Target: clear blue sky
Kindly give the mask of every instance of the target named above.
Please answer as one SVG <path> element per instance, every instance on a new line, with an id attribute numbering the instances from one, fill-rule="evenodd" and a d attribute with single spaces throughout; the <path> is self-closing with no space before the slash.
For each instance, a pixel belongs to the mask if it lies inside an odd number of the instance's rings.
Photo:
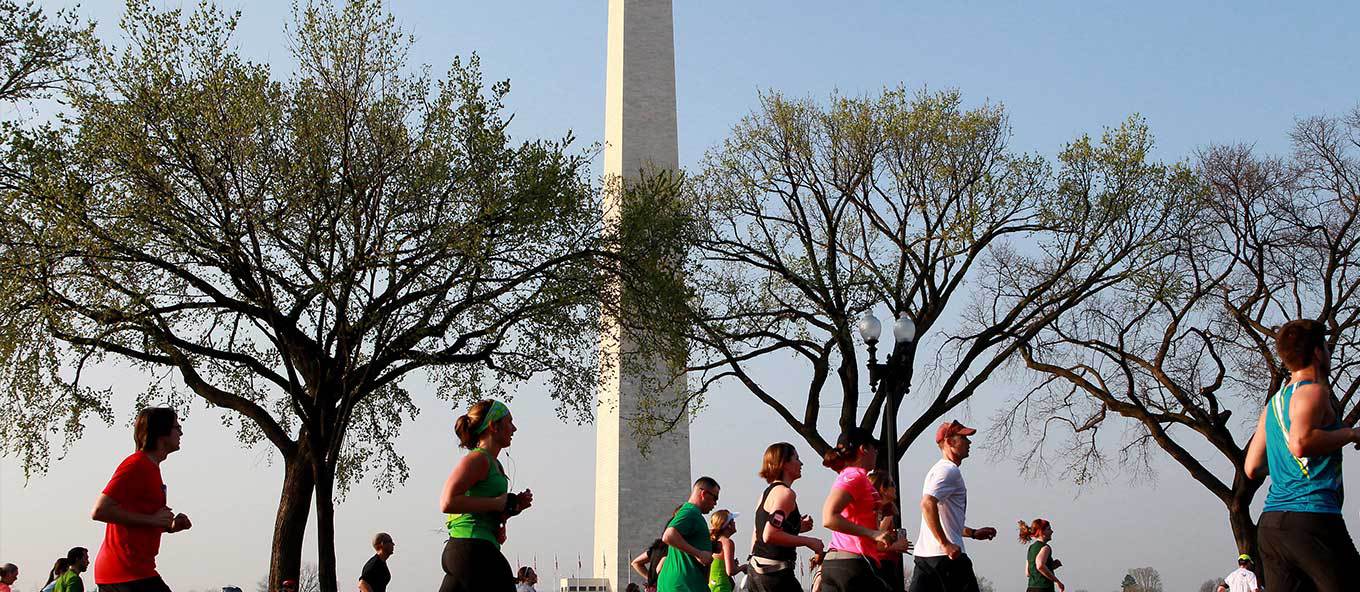
<path id="1" fill-rule="evenodd" d="M 1352 2 L 805 2 L 678 0 L 675 7 L 681 160 L 691 166 L 751 107 L 762 88 L 798 95 L 856 94 L 896 85 L 960 88 L 969 102 L 996 101 L 1009 107 L 1017 148 L 1052 155 L 1069 139 L 1141 112 L 1159 139 L 1161 158 L 1180 159 L 1209 142 L 1248 142 L 1273 153 L 1288 151 L 1287 134 L 1295 117 L 1342 112 L 1360 103 L 1360 73 L 1354 46 L 1360 11 Z M 1192 590 L 1208 578 L 1228 573 L 1234 552 L 1221 505 L 1175 467 L 1161 462 L 1160 480 L 1132 483 L 1113 473 L 1109 481 L 1081 492 L 1067 484 L 1023 482 L 1005 460 L 980 451 L 964 468 L 972 493 L 969 522 L 999 526 L 1003 540 L 970 546 L 980 571 L 1005 590 L 1016 589 L 1024 550 L 1008 537 L 1015 519 L 1047 515 L 1060 530 L 1055 542 L 1070 589 L 1113 590 L 1123 569 L 1149 564 L 1161 570 L 1169 590 Z M 412 57 L 440 74 L 452 55 L 479 52 L 488 79 L 512 79 L 513 132 L 522 137 L 557 136 L 571 128 L 585 145 L 603 137 L 605 0 L 533 0 L 478 2 L 396 0 L 390 7 L 417 39 Z M 209 411 L 198 411 L 186 423 L 185 449 L 165 464 L 172 506 L 195 517 L 195 530 L 166 538 L 161 571 L 182 592 L 236 584 L 249 590 L 265 572 L 280 473 L 267 450 L 240 452 Z M 8 459 L 0 469 L 0 561 L 14 561 L 24 570 L 17 589 L 32 591 L 54 558 L 77 543 L 97 550 L 102 532 L 86 511 L 113 468 L 132 447 L 124 424 L 138 377 L 112 372 L 104 376 L 124 397 L 117 427 L 95 430 L 47 477 L 26 486 Z M 517 524 L 506 554 L 537 563 L 548 579 L 557 554 L 562 575 L 572 574 L 578 552 L 589 566 L 593 435 L 589 428 L 557 423 L 541 390 L 531 386 L 512 405 L 522 427 L 508 466 L 518 485 L 534 487 L 538 505 Z M 356 579 L 372 531 L 392 531 L 399 546 L 392 563 L 395 590 L 437 586 L 441 520 L 434 508 L 438 489 L 454 460 L 449 409 L 425 395 L 422 414 L 399 439 L 413 471 L 407 487 L 381 499 L 364 486 L 340 506 L 338 524 L 342 590 Z M 693 427 L 694 472 L 712 473 L 724 484 L 723 503 L 749 516 L 760 488 L 754 474 L 760 451 L 771 441 L 796 438 L 742 392 L 732 389 L 718 393 Z M 287 2 L 239 2 L 244 14 L 239 41 L 246 55 L 274 64 L 282 77 L 290 62 L 281 30 L 288 15 Z M 998 404 L 1015 390 L 1002 377 L 960 416 L 984 426 Z M 98 19 L 102 36 L 115 35 L 121 2 L 88 0 L 80 13 Z M 917 447 L 901 466 L 908 492 L 929 465 L 934 451 Z M 831 478 L 811 469 L 799 488 L 809 509 L 819 504 Z M 1350 471 L 1351 490 L 1360 491 L 1355 471 Z"/>

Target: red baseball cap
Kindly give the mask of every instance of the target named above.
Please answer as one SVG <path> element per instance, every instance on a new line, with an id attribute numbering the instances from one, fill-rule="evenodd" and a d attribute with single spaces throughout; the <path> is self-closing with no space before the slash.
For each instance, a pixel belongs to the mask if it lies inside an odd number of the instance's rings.
<path id="1" fill-rule="evenodd" d="M 967 436 L 975 434 L 977 430 L 963 425 L 956 420 L 943 423 L 938 428 L 935 440 L 937 444 L 941 443 L 946 439 L 952 436 L 958 435 Z"/>
<path id="2" fill-rule="evenodd" d="M 296 580 L 288 579 L 290 580 L 284 580 L 281 584 L 282 587 L 297 587 L 298 583 Z"/>

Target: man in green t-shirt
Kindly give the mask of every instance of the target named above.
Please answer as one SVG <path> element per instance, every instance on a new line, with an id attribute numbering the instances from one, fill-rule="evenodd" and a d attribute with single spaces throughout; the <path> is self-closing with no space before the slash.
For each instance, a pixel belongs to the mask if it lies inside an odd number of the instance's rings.
<path id="1" fill-rule="evenodd" d="M 713 559 L 712 547 L 706 522 L 703 517 L 715 507 L 719 497 L 720 487 L 713 478 L 705 476 L 696 481 L 687 502 L 678 509 L 665 530 L 662 539 L 669 547 L 658 581 L 657 592 L 708 592 L 709 566 Z"/>
<path id="2" fill-rule="evenodd" d="M 79 575 L 89 567 L 89 560 L 88 549 L 81 547 L 74 547 L 68 553 L 69 568 L 55 580 L 54 592 L 84 592 L 82 580 Z"/>

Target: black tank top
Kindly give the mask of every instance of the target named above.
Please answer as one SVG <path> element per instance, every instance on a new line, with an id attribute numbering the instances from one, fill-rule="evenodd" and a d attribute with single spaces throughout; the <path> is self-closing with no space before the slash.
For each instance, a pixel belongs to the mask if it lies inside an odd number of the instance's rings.
<path id="1" fill-rule="evenodd" d="M 763 534 L 765 527 L 769 520 L 769 513 L 765 510 L 764 505 L 769 494 L 776 486 L 788 487 L 781 482 L 773 482 L 766 488 L 754 513 L 755 535 L 755 540 L 752 550 L 753 555 L 767 559 L 779 561 L 796 561 L 797 555 L 796 547 L 778 545 L 767 543 L 763 540 Z M 800 534 L 802 518 L 795 504 L 794 510 L 785 517 L 780 530 L 795 536 Z"/>

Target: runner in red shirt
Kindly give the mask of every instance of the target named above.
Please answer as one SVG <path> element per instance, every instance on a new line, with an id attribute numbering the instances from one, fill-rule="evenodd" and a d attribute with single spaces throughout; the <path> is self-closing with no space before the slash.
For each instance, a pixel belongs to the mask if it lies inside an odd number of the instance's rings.
<path id="1" fill-rule="evenodd" d="M 94 580 L 102 592 L 171 592 L 156 570 L 155 558 L 158 553 L 162 534 L 178 532 L 190 528 L 192 524 L 186 515 L 174 513 L 166 504 L 166 489 L 162 480 L 159 466 L 170 453 L 179 450 L 183 431 L 174 410 L 169 408 L 146 408 L 139 413 L 134 428 L 134 437 L 138 450 L 122 462 L 96 502 L 91 517 L 106 524 L 106 534 L 95 561 Z"/>

